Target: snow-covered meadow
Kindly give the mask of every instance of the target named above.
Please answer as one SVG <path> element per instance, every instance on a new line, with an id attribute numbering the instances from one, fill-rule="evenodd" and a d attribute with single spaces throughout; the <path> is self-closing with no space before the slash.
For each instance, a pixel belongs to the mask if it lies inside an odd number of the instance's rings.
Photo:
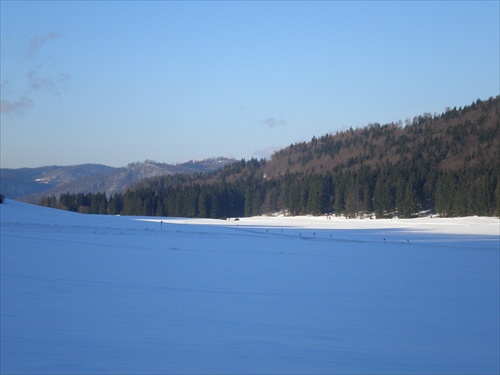
<path id="1" fill-rule="evenodd" d="M 320 217 L 259 217 L 228 221 L 167 218 L 148 218 L 83 215 L 9 201 L 1 206 L 1 308 L 0 373 L 86 373 L 143 373 L 329 373 L 460 373 L 483 374 L 500 372 L 500 298 L 499 219 L 491 218 L 384 220 L 354 220 Z"/>

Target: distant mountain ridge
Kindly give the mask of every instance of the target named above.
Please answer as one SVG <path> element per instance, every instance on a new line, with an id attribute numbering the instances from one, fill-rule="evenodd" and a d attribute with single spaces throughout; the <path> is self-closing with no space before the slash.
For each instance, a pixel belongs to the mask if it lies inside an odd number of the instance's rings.
<path id="1" fill-rule="evenodd" d="M 214 171 L 234 162 L 235 159 L 219 157 L 195 161 L 190 161 L 174 165 L 150 160 L 131 163 L 125 167 L 119 168 L 96 164 L 86 164 L 71 166 L 50 166 L 34 168 L 6 169 L 0 169 L 0 192 L 8 198 L 34 203 L 43 196 L 50 195 L 58 196 L 63 193 L 91 193 L 104 192 L 108 194 L 123 192 L 129 187 L 146 178 L 182 173 L 187 174 L 201 173 Z"/>

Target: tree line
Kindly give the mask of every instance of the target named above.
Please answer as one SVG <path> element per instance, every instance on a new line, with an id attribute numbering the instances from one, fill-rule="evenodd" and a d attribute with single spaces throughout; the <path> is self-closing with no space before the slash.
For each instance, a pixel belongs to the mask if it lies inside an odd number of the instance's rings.
<path id="1" fill-rule="evenodd" d="M 479 166 L 470 170 L 436 172 L 424 165 L 415 165 L 410 168 L 406 162 L 395 165 L 388 165 L 375 169 L 365 167 L 355 171 L 329 172 L 323 175 L 294 173 L 270 180 L 257 173 L 244 180 L 238 180 L 230 183 L 218 182 L 208 184 L 192 183 L 174 186 L 161 186 L 158 181 L 108 197 L 101 193 L 63 194 L 59 197 L 44 197 L 39 204 L 77 212 L 98 214 L 211 218 L 243 217 L 283 211 L 291 215 L 316 215 L 327 214 L 344 215 L 348 217 L 375 214 L 377 218 L 397 217 L 412 218 L 422 211 L 432 212 L 443 216 L 467 216 L 474 215 L 487 216 L 500 215 L 500 181 L 498 168 Z"/>

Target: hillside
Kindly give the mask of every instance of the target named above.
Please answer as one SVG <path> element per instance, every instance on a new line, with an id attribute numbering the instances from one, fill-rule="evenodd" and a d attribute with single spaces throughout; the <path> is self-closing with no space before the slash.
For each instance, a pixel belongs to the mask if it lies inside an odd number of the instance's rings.
<path id="1" fill-rule="evenodd" d="M 10 169 L 6 168 L 0 169 L 0 192 L 7 197 L 13 199 L 32 194 L 43 193 L 55 187 L 68 184 L 75 180 L 96 174 L 106 174 L 116 169 L 115 168 L 96 164 L 86 164 L 74 166 L 50 166 L 35 168 L 30 168 Z"/>
<path id="2" fill-rule="evenodd" d="M 438 171 L 448 170 L 457 171 L 461 169 L 473 168 L 481 164 L 498 161 L 500 149 L 499 126 L 499 98 L 484 101 L 479 100 L 463 108 L 449 110 L 441 115 L 426 113 L 406 121 L 405 125 L 401 122 L 382 125 L 376 123 L 370 124 L 364 128 L 353 129 L 333 135 L 329 134 L 319 138 L 313 137 L 311 141 L 291 145 L 275 153 L 271 161 L 264 169 L 267 176 L 274 177 L 287 173 L 325 173 L 332 170 L 343 171 L 356 170 L 362 167 L 377 168 L 386 165 L 395 165 L 399 163 L 416 161 L 430 166 Z"/>
<path id="3" fill-rule="evenodd" d="M 423 211 L 434 213 L 444 216 L 500 215 L 500 138 L 499 104 L 500 96 L 483 101 L 479 100 L 468 106 L 450 109 L 439 115 L 424 114 L 408 121 L 382 125 L 370 124 L 364 128 L 329 134 L 305 142 L 293 144 L 273 154 L 270 160 L 241 160 L 213 173 L 205 174 L 165 176 L 145 180 L 123 194 L 114 196 L 107 201 L 99 203 L 102 212 L 105 203 L 109 212 L 126 214 L 201 217 L 225 217 L 248 216 L 280 211 L 293 215 L 304 214 L 330 214 L 351 216 L 364 215 L 412 217 Z M 66 196 L 63 202 L 44 202 L 50 205 L 65 207 L 90 206 L 91 197 L 81 198 Z"/>
<path id="4" fill-rule="evenodd" d="M 36 168 L 0 169 L 0 191 L 8 198 L 34 203 L 44 196 L 58 196 L 63 193 L 103 193 L 110 195 L 119 192 L 124 192 L 129 187 L 144 179 L 153 177 L 181 173 L 186 174 L 215 171 L 235 161 L 228 158 L 213 158 L 196 161 L 190 161 L 174 165 L 147 160 L 143 162 L 132 163 L 122 168 L 115 168 L 102 165 L 88 164 L 73 166 L 52 166 Z"/>

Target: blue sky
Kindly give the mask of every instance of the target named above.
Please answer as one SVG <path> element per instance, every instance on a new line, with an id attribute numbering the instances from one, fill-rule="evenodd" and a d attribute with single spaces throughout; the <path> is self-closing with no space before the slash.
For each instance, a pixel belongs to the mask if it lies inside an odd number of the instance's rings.
<path id="1" fill-rule="evenodd" d="M 96 163 L 118 166 L 147 159 L 170 163 L 215 156 L 228 156 L 237 158 L 268 157 L 272 151 L 325 134 L 378 122 L 383 124 L 427 113 L 441 113 L 448 107 L 467 105 L 479 98 L 484 99 L 500 94 L 499 1 L 399 1 L 244 2 L 238 1 L 204 2 L 118 2 L 7 1 L 1 0 L 1 167 L 9 168 Z"/>

